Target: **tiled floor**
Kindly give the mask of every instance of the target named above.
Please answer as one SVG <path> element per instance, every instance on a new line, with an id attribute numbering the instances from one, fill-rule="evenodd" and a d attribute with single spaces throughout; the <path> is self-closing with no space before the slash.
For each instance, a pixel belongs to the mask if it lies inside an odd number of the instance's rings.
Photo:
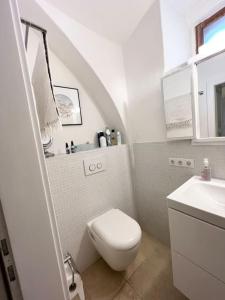
<path id="1" fill-rule="evenodd" d="M 85 271 L 82 275 L 86 296 L 86 300 L 149 300 L 188 300 L 178 290 L 173 287 L 172 280 L 172 274 L 169 248 L 160 243 L 159 241 L 143 232 L 142 241 L 139 252 L 134 262 L 130 265 L 126 271 L 122 272 L 116 272 L 109 268 L 107 264 L 101 259 L 99 260 Z"/>

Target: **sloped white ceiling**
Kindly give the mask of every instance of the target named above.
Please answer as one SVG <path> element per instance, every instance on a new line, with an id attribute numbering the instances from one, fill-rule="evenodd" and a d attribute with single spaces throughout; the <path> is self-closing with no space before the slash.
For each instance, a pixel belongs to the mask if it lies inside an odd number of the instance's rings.
<path id="1" fill-rule="evenodd" d="M 92 30 L 103 36 L 116 42 L 121 43 L 127 40 L 151 5 L 155 0 L 62 0 L 48 0 L 45 2 L 48 2 L 56 7 L 69 16 L 82 24 Z"/>

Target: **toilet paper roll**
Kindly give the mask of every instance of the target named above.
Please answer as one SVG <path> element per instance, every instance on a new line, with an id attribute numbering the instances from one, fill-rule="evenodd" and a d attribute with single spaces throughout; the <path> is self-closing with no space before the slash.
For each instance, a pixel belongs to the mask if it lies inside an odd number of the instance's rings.
<path id="1" fill-rule="evenodd" d="M 83 288 L 83 284 L 80 274 L 76 272 L 74 276 L 74 281 L 76 284 L 76 289 L 73 291 L 69 291 L 71 300 L 75 298 L 76 295 L 79 295 L 80 299 L 81 300 L 85 300 Z M 65 263 L 64 265 L 68 288 L 68 290 L 71 284 L 72 284 L 73 276 L 72 271 L 68 263 Z"/>

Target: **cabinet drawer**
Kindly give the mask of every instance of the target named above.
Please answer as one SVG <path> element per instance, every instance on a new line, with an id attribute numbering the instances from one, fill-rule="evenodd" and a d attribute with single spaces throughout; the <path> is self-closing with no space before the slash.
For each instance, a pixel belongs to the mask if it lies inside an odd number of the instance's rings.
<path id="1" fill-rule="evenodd" d="M 225 230 L 184 214 L 173 209 L 169 209 L 169 218 L 171 241 L 171 246 L 173 250 L 181 254 L 190 260 L 195 264 L 199 266 L 216 277 L 225 282 Z"/>
<path id="2" fill-rule="evenodd" d="M 209 274 L 209 273 L 198 267 L 182 256 L 175 252 L 172 252 L 173 273 L 173 277 L 174 285 L 185 295 L 192 300 L 225 300 L 225 284 L 219 280 Z"/>

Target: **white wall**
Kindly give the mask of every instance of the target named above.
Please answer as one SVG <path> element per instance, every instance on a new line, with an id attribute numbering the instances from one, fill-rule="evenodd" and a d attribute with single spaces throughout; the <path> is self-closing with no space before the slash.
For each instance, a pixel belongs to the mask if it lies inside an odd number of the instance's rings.
<path id="1" fill-rule="evenodd" d="M 84 144 L 87 142 L 96 144 L 96 132 L 104 129 L 107 124 L 107 120 L 105 120 L 92 98 L 88 94 L 88 93 L 76 77 L 76 75 L 70 71 L 56 55 L 51 51 L 49 51 L 49 57 L 52 80 L 53 84 L 63 86 L 69 87 L 78 88 L 80 97 L 81 109 L 83 124 L 75 126 L 62 126 L 62 128 L 56 131 L 53 131 L 54 142 L 52 147 L 55 154 L 61 153 L 65 153 L 65 142 L 69 142 L 73 140 L 75 144 Z"/>
<path id="2" fill-rule="evenodd" d="M 161 16 L 162 31 L 164 54 L 164 71 L 166 72 L 186 62 L 191 56 L 191 30 L 186 20 L 185 16 L 178 12 L 174 6 L 166 0 L 160 0 Z"/>
<path id="3" fill-rule="evenodd" d="M 166 72 L 183 63 L 187 61 L 191 56 L 196 55 L 196 49 L 195 26 L 225 6 L 225 0 L 191 0 L 187 1 L 173 0 L 160 0 L 161 12 L 161 17 L 164 49 L 165 71 Z"/>
<path id="4" fill-rule="evenodd" d="M 127 81 L 129 104 L 129 119 L 132 135 L 132 139 L 134 143 L 140 142 L 157 141 L 165 140 L 165 125 L 163 107 L 163 101 L 161 91 L 161 78 L 163 74 L 163 50 L 162 35 L 160 17 L 160 10 L 159 1 L 155 1 L 123 48 Z"/>
<path id="5" fill-rule="evenodd" d="M 181 2 L 180 0 L 160 0 L 161 13 L 162 31 L 163 36 L 164 58 L 164 68 L 165 72 L 166 72 L 188 61 L 188 59 L 195 55 L 196 55 L 196 49 L 195 26 L 216 12 L 220 9 L 225 6 L 225 0 L 217 0 L 213 1 L 209 0 L 192 0 L 185 2 L 186 1 Z"/>
<path id="6" fill-rule="evenodd" d="M 112 208 L 119 208 L 132 217 L 136 217 L 133 195 L 133 190 L 131 178 L 130 165 L 128 146 L 127 145 L 116 146 L 68 155 L 63 155 L 48 159 L 47 164 L 50 183 L 57 218 L 59 227 L 61 241 L 64 253 L 69 251 L 74 259 L 79 271 L 83 271 L 99 257 L 88 235 L 86 226 L 88 221 Z M 106 162 L 106 171 L 89 176 L 84 176 L 83 160 L 86 158 L 90 159 L 100 155 L 104 155 Z"/>

